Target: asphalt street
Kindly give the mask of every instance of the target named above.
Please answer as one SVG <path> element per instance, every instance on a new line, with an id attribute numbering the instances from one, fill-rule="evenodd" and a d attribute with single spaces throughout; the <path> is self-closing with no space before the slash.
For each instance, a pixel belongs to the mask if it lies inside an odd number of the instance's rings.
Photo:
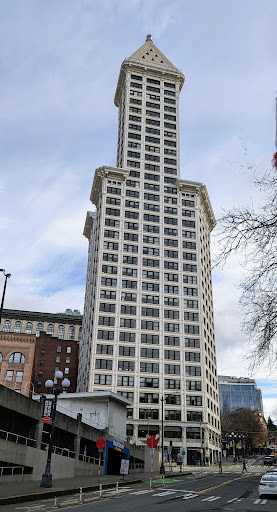
<path id="1" fill-rule="evenodd" d="M 149 481 L 119 489 L 120 494 L 116 495 L 116 489 L 104 490 L 102 499 L 99 499 L 99 491 L 87 493 L 82 496 L 83 501 L 90 500 L 89 503 L 78 504 L 79 495 L 58 498 L 56 504 L 59 508 L 55 507 L 53 499 L 30 503 L 25 503 L 14 505 L 8 505 L 0 508 L 6 512 L 20 511 L 25 512 L 53 512 L 59 510 L 66 510 L 70 512 L 121 512 L 125 511 L 138 512 L 166 512 L 172 508 L 177 512 L 225 511 L 244 512 L 252 511 L 261 512 L 277 512 L 277 497 L 260 499 L 258 495 L 258 484 L 261 476 L 268 468 L 254 461 L 248 467 L 249 473 L 241 474 L 241 467 L 231 468 L 219 474 L 217 468 L 212 468 L 208 471 L 199 471 L 193 474 L 178 478 L 173 475 L 171 479 L 166 479 L 163 486 L 161 479 L 153 479 L 153 487 L 149 489 Z"/>

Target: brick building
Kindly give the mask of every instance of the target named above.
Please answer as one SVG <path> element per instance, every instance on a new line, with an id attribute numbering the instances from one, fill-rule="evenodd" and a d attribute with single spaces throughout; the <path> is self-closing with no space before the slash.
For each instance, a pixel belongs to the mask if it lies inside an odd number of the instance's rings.
<path id="1" fill-rule="evenodd" d="M 34 385 L 34 391 L 37 393 L 45 393 L 46 391 L 44 384 L 47 379 L 53 379 L 55 371 L 60 370 L 63 372 L 64 376 L 70 380 L 71 385 L 68 389 L 68 392 L 75 392 L 77 380 L 78 362 L 78 343 L 74 340 L 70 340 L 60 339 L 44 332 L 40 332 L 39 337 L 36 338 L 35 352 L 34 359 L 32 381 Z"/>
<path id="2" fill-rule="evenodd" d="M 0 368 L 1 374 L 0 383 L 27 396 L 32 388 L 32 378 L 34 358 L 36 343 L 36 334 L 20 334 L 5 332 L 0 332 Z"/>

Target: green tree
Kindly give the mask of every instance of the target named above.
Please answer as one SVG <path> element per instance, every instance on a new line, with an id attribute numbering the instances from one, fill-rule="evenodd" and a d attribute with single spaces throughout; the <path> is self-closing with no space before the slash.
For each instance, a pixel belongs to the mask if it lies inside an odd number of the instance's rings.
<path id="1" fill-rule="evenodd" d="M 277 427 L 273 422 L 270 416 L 269 415 L 267 422 L 267 427 L 269 431 L 277 431 Z"/>

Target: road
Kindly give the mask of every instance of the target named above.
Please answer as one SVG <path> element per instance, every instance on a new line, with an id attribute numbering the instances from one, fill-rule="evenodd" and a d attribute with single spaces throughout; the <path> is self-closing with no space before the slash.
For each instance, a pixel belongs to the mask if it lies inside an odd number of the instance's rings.
<path id="1" fill-rule="evenodd" d="M 165 480 L 164 486 L 159 479 L 153 481 L 153 488 L 149 489 L 149 482 L 119 489 L 119 495 L 115 496 L 115 489 L 104 491 L 103 498 L 99 500 L 99 491 L 85 494 L 83 498 L 98 500 L 89 503 L 72 505 L 80 496 L 74 496 L 59 498 L 58 502 L 60 509 L 55 508 L 53 499 L 34 503 L 5 506 L 5 512 L 15 511 L 22 512 L 53 512 L 59 510 L 71 512 L 120 512 L 124 511 L 137 512 L 167 512 L 173 507 L 175 512 L 181 512 L 223 511 L 246 512 L 250 511 L 263 512 L 277 512 L 277 497 L 261 499 L 258 496 L 258 485 L 261 475 L 269 468 L 264 468 L 261 464 L 253 462 L 248 468 L 250 473 L 241 474 L 241 467 L 231 468 L 220 474 L 214 468 L 205 474 L 200 472 L 178 478 L 174 477 Z"/>

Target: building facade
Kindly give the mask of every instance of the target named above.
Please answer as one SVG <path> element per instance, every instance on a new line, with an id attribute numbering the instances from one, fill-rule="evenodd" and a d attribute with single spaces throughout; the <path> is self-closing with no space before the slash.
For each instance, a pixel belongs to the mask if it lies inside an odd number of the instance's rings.
<path id="1" fill-rule="evenodd" d="M 60 339 L 51 335 L 41 331 L 36 339 L 35 352 L 34 358 L 32 380 L 35 393 L 45 393 L 46 389 L 44 385 L 45 381 L 49 379 L 53 379 L 54 373 L 59 370 L 63 372 L 64 376 L 70 380 L 70 386 L 67 391 L 73 394 L 76 390 L 78 366 L 78 358 L 79 344 L 74 340 L 70 340 Z"/>
<path id="2" fill-rule="evenodd" d="M 2 318 L 0 326 L 0 332 L 7 332 L 31 334 L 38 336 L 41 331 L 43 331 L 50 335 L 60 339 L 80 341 L 82 330 L 82 314 L 77 310 L 67 309 L 65 313 L 49 313 L 29 311 L 20 310 L 4 309 L 2 314 Z"/>
<path id="3" fill-rule="evenodd" d="M 17 333 L 0 332 L 0 384 L 5 386 L 27 396 L 33 389 L 32 378 L 36 340 L 36 336 L 31 334 L 15 334 Z"/>
<path id="4" fill-rule="evenodd" d="M 87 213 L 84 232 L 89 242 L 86 292 L 77 391 L 112 390 L 134 402 L 128 409 L 127 433 L 137 444 L 145 442 L 147 433 L 160 435 L 163 418 L 166 455 L 182 457 L 190 464 L 201 458 L 214 462 L 218 460 L 220 449 L 219 408 L 210 257 L 210 234 L 216 223 L 206 188 L 203 184 L 180 179 L 179 136 L 179 97 L 185 77 L 160 51 L 153 43 L 151 36 L 147 36 L 146 43 L 122 64 L 115 96 L 115 104 L 119 109 L 117 167 L 104 166 L 96 170 L 90 198 L 97 210 Z"/>
<path id="5" fill-rule="evenodd" d="M 220 411 L 222 415 L 228 412 L 241 408 L 246 408 L 263 413 L 262 392 L 257 386 L 256 382 L 254 379 L 239 377 L 241 378 L 226 376 L 219 376 L 218 379 L 219 391 Z"/>

